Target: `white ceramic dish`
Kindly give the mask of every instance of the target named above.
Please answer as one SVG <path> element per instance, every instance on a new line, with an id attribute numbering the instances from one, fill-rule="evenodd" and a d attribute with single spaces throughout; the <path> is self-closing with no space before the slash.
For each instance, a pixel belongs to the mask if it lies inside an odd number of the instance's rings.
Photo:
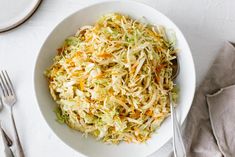
<path id="1" fill-rule="evenodd" d="M 0 9 L 3 14 L 0 14 L 0 32 L 6 31 L 11 29 L 19 25 L 29 18 L 35 11 L 41 2 L 41 0 L 1 0 L 0 3 Z"/>
<path id="2" fill-rule="evenodd" d="M 66 18 L 60 23 L 55 28 L 46 39 L 39 53 L 35 67 L 34 79 L 36 95 L 41 112 L 47 123 L 56 135 L 65 143 L 77 151 L 89 157 L 142 157 L 150 155 L 164 145 L 172 136 L 171 125 L 170 118 L 166 119 L 160 128 L 146 144 L 130 144 L 122 143 L 119 145 L 107 145 L 99 141 L 97 141 L 92 137 L 84 138 L 81 133 L 70 129 L 65 125 L 61 125 L 55 121 L 56 117 L 53 111 L 56 105 L 49 93 L 47 81 L 42 72 L 51 65 L 53 57 L 56 55 L 56 50 L 68 36 L 75 34 L 78 28 L 84 25 L 92 24 L 103 14 L 111 12 L 118 12 L 129 15 L 134 18 L 139 19 L 144 16 L 151 24 L 162 25 L 175 31 L 177 38 L 177 46 L 180 50 L 179 56 L 180 72 L 176 81 L 180 88 L 180 94 L 179 103 L 177 108 L 177 112 L 180 122 L 183 123 L 191 106 L 195 89 L 195 70 L 193 61 L 189 47 L 183 35 L 176 25 L 168 18 L 156 10 L 146 5 L 132 1 L 115 1 L 103 2 L 87 7 L 78 11 Z"/>

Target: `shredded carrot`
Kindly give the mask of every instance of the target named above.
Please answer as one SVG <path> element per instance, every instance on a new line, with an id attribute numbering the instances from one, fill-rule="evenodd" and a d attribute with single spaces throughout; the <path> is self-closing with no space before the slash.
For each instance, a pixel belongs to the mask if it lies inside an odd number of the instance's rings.
<path id="1" fill-rule="evenodd" d="M 160 71 L 166 66 L 163 64 L 160 65 L 156 67 L 156 72 L 158 73 L 162 72 Z"/>
<path id="2" fill-rule="evenodd" d="M 83 52 L 78 51 L 75 53 L 75 57 L 77 57 L 77 58 L 81 56 Z"/>
<path id="3" fill-rule="evenodd" d="M 103 73 L 102 73 L 98 75 L 94 77 L 94 78 L 98 79 L 103 77 L 104 76 L 106 75 Z"/>
<path id="4" fill-rule="evenodd" d="M 83 90 L 84 90 L 84 80 L 82 78 L 79 83 L 80 85 L 80 89 Z"/>
<path id="5" fill-rule="evenodd" d="M 97 55 L 98 57 L 105 58 L 111 58 L 113 56 L 111 54 L 107 53 L 104 53 Z"/>
<path id="6" fill-rule="evenodd" d="M 139 118 L 140 116 L 140 111 L 136 110 L 133 115 L 132 113 L 130 116 L 132 118 Z"/>
<path id="7" fill-rule="evenodd" d="M 160 78 L 157 74 L 156 78 L 156 82 L 159 83 L 160 82 Z"/>
<path id="8" fill-rule="evenodd" d="M 134 73 L 137 66 L 138 66 L 138 62 L 136 62 L 131 68 L 131 69 L 130 73 Z"/>
<path id="9" fill-rule="evenodd" d="M 146 115 L 151 116 L 153 116 L 153 111 L 149 109 L 149 110 L 146 111 Z"/>

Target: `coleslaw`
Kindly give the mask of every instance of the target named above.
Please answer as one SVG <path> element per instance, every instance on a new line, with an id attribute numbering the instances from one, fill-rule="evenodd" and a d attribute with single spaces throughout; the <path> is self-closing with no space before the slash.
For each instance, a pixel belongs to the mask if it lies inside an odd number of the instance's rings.
<path id="1" fill-rule="evenodd" d="M 92 26 L 87 26 L 81 27 L 75 35 L 67 38 L 59 49 L 50 68 L 44 72 L 49 82 L 50 93 L 58 105 L 56 112 L 59 122 L 65 123 L 72 128 L 83 132 L 85 136 L 90 134 L 107 143 L 112 143 L 117 144 L 123 141 L 138 143 L 144 142 L 150 138 L 157 128 L 159 128 L 164 119 L 170 114 L 169 93 L 173 95 L 174 101 L 177 97 L 176 86 L 173 82 L 172 78 L 172 60 L 176 58 L 177 50 L 175 47 L 176 39 L 174 33 L 161 26 L 154 26 L 118 13 L 111 13 L 103 16 Z"/>

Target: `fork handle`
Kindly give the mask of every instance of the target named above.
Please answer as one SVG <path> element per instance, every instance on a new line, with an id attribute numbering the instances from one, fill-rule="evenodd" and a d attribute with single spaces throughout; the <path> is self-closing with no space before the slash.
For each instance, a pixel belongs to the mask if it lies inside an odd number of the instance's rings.
<path id="1" fill-rule="evenodd" d="M 174 107 L 172 103 L 171 106 L 172 117 L 173 115 L 172 119 L 173 135 L 173 149 L 175 157 L 186 157 L 186 153 L 185 148 L 183 141 L 182 134 L 181 135 L 180 125 L 177 119 L 176 113 Z"/>
<path id="2" fill-rule="evenodd" d="M 14 118 L 13 113 L 13 107 L 11 107 L 11 118 L 13 126 L 13 133 L 14 131 L 13 135 L 14 133 L 13 137 L 14 135 L 14 140 L 13 144 L 14 148 L 13 147 L 14 155 L 16 157 L 25 157 L 24 154 L 23 150 L 18 134 Z"/>

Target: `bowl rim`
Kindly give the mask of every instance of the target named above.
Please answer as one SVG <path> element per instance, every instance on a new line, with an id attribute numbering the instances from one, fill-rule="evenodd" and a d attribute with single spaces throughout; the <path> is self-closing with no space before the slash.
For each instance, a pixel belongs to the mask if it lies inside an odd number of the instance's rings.
<path id="1" fill-rule="evenodd" d="M 164 14 L 155 8 L 146 4 L 145 3 L 131 0 L 124 0 L 126 1 L 120 0 L 103 0 L 105 1 L 96 2 L 78 9 L 67 15 L 62 19 L 50 30 L 48 34 L 43 41 L 37 54 L 35 60 L 34 68 L 33 73 L 33 88 L 34 88 L 33 92 L 35 97 L 36 97 L 37 107 L 39 110 L 41 115 L 46 123 L 46 124 L 57 138 L 64 144 L 69 148 L 80 154 L 84 155 L 84 156 L 88 157 L 87 155 L 71 146 L 66 142 L 61 139 L 49 124 L 43 113 L 42 109 L 39 104 L 40 100 L 38 99 L 36 87 L 36 75 L 37 71 L 36 71 L 39 60 L 40 59 L 38 59 L 45 44 L 47 40 L 56 28 L 68 18 L 69 18 L 74 15 L 78 12 L 82 11 L 94 6 L 103 4 L 104 5 L 108 3 L 122 2 L 132 4 L 142 5 L 147 8 L 152 9 L 153 9 L 157 12 L 162 16 L 167 19 L 177 28 L 179 32 L 182 36 L 185 41 L 186 46 L 187 46 L 190 53 L 189 57 L 192 61 L 192 70 L 193 70 L 191 74 L 193 79 L 192 86 L 193 91 L 189 98 L 190 102 L 187 102 L 191 104 L 189 106 L 185 111 L 185 116 L 181 118 L 179 122 L 180 126 L 184 124 L 187 119 L 187 117 L 191 108 L 195 93 L 196 87 L 196 77 L 195 64 L 193 59 L 192 52 L 188 43 L 185 36 L 184 35 L 177 25 L 168 17 Z M 173 133 L 172 135 L 167 137 L 162 143 L 159 148 L 147 155 L 148 156 L 155 153 L 156 152 L 169 142 L 172 138 Z"/>

